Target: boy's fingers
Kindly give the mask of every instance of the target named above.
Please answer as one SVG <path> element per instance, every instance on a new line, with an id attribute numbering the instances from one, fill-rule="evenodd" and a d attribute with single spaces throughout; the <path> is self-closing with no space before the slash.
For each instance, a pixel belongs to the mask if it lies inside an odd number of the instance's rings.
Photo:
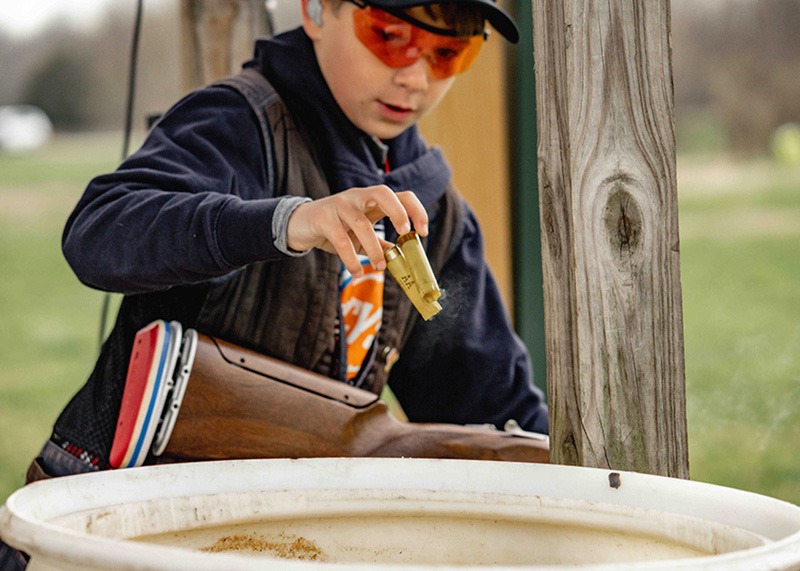
<path id="1" fill-rule="evenodd" d="M 343 204 L 339 212 L 339 215 L 342 222 L 349 230 L 351 241 L 355 243 L 355 247 L 363 252 L 370 260 L 371 265 L 378 270 L 384 269 L 385 265 L 382 246 L 377 235 L 374 230 L 373 222 L 360 210 L 349 204 Z"/>
<path id="2" fill-rule="evenodd" d="M 428 236 L 428 218 L 426 210 L 415 194 L 409 190 L 395 193 L 399 201 L 403 206 L 409 217 L 413 223 L 415 230 L 422 236 Z M 398 229 L 399 234 L 405 233 Z"/>
<path id="3" fill-rule="evenodd" d="M 365 208 L 376 220 L 385 216 L 388 217 L 394 227 L 399 234 L 404 234 L 410 231 L 411 225 L 409 214 L 405 205 L 398 195 L 391 190 L 388 186 L 380 185 L 379 186 L 369 187 L 363 190 L 367 191 L 364 204 Z"/>
<path id="4" fill-rule="evenodd" d="M 355 277 L 360 277 L 362 273 L 362 267 L 356 253 L 356 249 L 350 236 L 346 229 L 340 225 L 335 225 L 326 232 L 325 237 L 350 273 Z"/>
<path id="5" fill-rule="evenodd" d="M 386 185 L 378 185 L 371 187 L 356 188 L 297 207 L 290 219 L 287 240 L 288 245 L 296 250 L 304 250 L 314 246 L 337 254 L 353 276 L 359 277 L 363 272 L 357 253 L 364 253 L 377 270 L 385 269 L 384 251 L 393 245 L 377 236 L 373 224 L 383 217 L 388 217 L 398 234 L 410 232 L 412 225 L 422 237 L 428 234 L 428 219 L 426 211 L 417 197 L 410 191 L 395 193 Z"/>

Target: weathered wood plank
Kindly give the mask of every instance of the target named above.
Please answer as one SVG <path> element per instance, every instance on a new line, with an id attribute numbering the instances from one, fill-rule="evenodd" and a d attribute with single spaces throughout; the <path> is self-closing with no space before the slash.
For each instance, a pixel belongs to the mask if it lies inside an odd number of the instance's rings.
<path id="1" fill-rule="evenodd" d="M 684 366 L 670 39 L 670 0 L 533 0 L 540 195 L 552 457 L 554 462 L 688 477 Z"/>
<path id="2" fill-rule="evenodd" d="M 181 0 L 181 8 L 183 75 L 183 84 L 186 91 L 208 84 L 238 71 L 243 63 L 252 57 L 255 38 L 265 34 L 268 30 L 263 1 L 257 0 Z"/>

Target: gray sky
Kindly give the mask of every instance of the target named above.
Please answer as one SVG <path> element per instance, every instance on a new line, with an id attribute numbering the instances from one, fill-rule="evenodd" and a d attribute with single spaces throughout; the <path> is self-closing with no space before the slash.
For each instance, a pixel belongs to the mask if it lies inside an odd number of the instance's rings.
<path id="1" fill-rule="evenodd" d="M 103 11 L 110 4 L 111 0 L 0 0 L 0 28 L 5 32 L 18 37 L 32 34 L 40 30 L 51 22 L 65 19 L 71 26 L 88 27 L 95 25 Z"/>

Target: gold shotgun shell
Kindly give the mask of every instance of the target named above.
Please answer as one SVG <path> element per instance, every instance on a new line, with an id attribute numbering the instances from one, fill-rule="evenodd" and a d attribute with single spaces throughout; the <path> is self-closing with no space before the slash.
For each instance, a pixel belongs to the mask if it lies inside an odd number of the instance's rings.
<path id="1" fill-rule="evenodd" d="M 396 245 L 383 253 L 387 264 L 387 268 L 394 278 L 402 287 L 407 294 L 409 290 L 415 287 L 414 279 L 403 255 L 399 248 Z"/>
<path id="2" fill-rule="evenodd" d="M 429 302 L 423 298 L 416 284 L 407 262 L 398 246 L 394 246 L 384 252 L 385 259 L 387 263 L 387 268 L 393 277 L 401 287 L 417 310 L 426 321 L 441 311 L 441 306 L 436 302 Z"/>
<path id="3" fill-rule="evenodd" d="M 439 299 L 441 292 L 420 239 L 414 230 L 399 237 L 397 243 L 400 247 L 423 298 L 429 302 L 434 302 Z"/>

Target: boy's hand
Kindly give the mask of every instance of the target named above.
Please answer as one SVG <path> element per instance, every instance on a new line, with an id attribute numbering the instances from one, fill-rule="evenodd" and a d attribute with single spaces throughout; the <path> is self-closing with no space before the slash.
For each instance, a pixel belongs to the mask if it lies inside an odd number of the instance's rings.
<path id="1" fill-rule="evenodd" d="M 421 236 L 428 234 L 428 220 L 427 213 L 417 197 L 409 191 L 395 193 L 385 185 L 350 189 L 325 198 L 302 204 L 296 208 L 289 219 L 287 233 L 287 244 L 292 250 L 302 251 L 314 248 L 319 248 L 331 253 L 336 253 L 353 276 L 358 278 L 362 273 L 362 267 L 357 257 L 358 253 L 367 255 L 373 267 L 379 270 L 385 269 L 384 251 L 390 244 L 378 238 L 372 226 L 379 220 L 387 215 L 397 232 L 401 235 L 411 231 L 411 224 Z"/>

